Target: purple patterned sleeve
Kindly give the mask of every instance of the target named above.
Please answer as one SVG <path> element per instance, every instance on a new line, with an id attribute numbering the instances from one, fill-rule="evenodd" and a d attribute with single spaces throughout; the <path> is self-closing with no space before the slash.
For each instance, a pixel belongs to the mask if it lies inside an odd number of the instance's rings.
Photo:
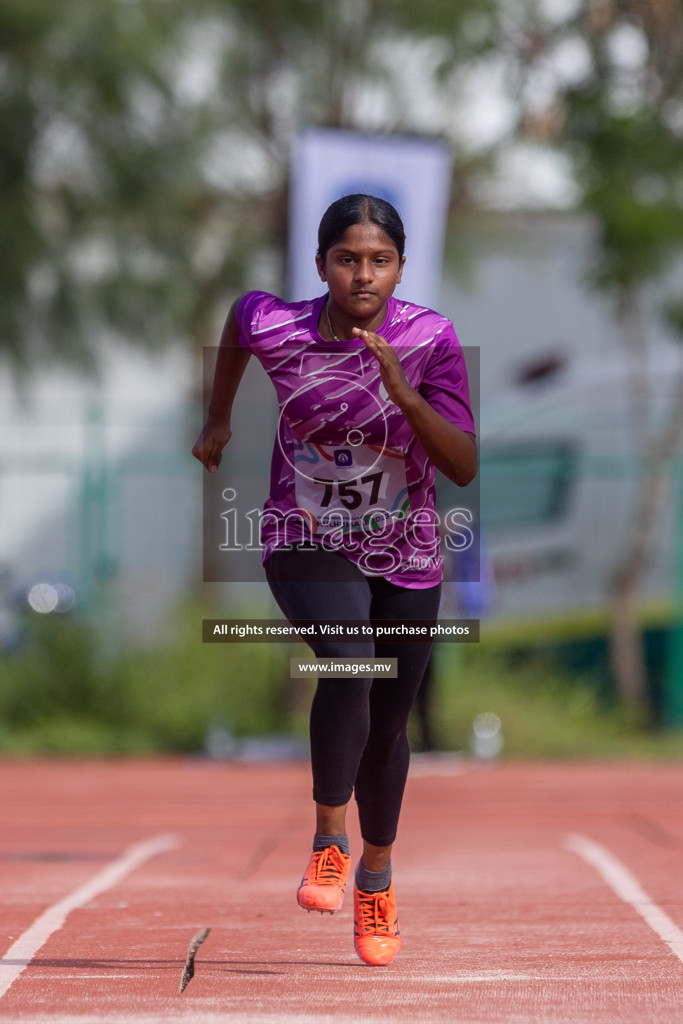
<path id="1" fill-rule="evenodd" d="M 432 352 L 424 373 L 419 392 L 432 407 L 451 423 L 470 433 L 475 434 L 476 430 L 471 408 L 468 381 L 464 355 L 452 325 L 448 322 L 447 327 L 434 339 Z"/>
<path id="2" fill-rule="evenodd" d="M 237 310 L 237 319 L 239 327 L 239 342 L 242 347 L 251 350 L 252 334 L 255 323 L 260 316 L 265 302 L 273 297 L 262 291 L 252 291 L 245 294 L 240 301 Z"/>

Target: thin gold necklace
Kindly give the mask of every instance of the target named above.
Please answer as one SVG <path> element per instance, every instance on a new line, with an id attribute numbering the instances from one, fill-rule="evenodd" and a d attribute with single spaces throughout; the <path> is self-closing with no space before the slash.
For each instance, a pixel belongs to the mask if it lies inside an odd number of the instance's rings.
<path id="1" fill-rule="evenodd" d="M 333 339 L 338 342 L 340 341 L 339 337 L 334 333 L 331 322 L 329 311 L 329 294 L 325 302 L 325 311 L 328 329 Z"/>

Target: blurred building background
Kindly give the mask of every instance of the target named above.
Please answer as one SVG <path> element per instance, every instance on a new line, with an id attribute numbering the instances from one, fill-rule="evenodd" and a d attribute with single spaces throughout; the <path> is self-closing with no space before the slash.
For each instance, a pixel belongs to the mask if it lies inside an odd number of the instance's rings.
<path id="1" fill-rule="evenodd" d="M 440 140 L 454 156 L 438 307 L 453 320 L 462 343 L 481 350 L 481 529 L 495 578 L 482 644 L 552 647 L 571 675 L 595 668 L 624 705 L 649 708 L 656 725 L 683 723 L 681 436 L 683 429 L 683 170 L 683 90 L 678 69 L 683 48 L 683 15 L 677 0 L 558 0 L 406 3 L 347 0 L 335 5 L 201 0 L 189 10 L 171 0 L 110 0 L 94 6 L 68 0 L 59 6 L 7 4 L 2 11 L 0 229 L 0 673 L 30 645 L 32 617 L 92 623 L 110 660 L 131 648 L 169 642 L 182 605 L 269 614 L 272 609 L 265 585 L 202 583 L 202 471 L 188 453 L 203 418 L 202 350 L 217 343 L 223 317 L 234 296 L 249 287 L 285 291 L 292 148 L 301 131 L 314 126 Z M 264 497 L 274 421 L 269 385 L 251 365 L 236 411 L 235 435 L 245 439 L 221 472 L 249 478 L 256 502 Z"/>

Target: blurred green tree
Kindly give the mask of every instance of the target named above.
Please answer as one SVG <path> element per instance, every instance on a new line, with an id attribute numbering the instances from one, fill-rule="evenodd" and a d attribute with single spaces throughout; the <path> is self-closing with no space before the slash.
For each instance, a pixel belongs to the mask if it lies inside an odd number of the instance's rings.
<path id="1" fill-rule="evenodd" d="M 35 0 L 7 0 L 0 10 L 2 73 L 0 77 L 0 175 L 4 200 L 0 212 L 0 351 L 25 371 L 51 356 L 92 369 L 103 322 L 124 335 L 133 327 L 140 333 L 144 316 L 145 340 L 159 339 L 174 329 L 185 295 L 169 285 L 185 254 L 179 225 L 193 198 L 187 191 L 192 175 L 186 119 L 179 116 L 164 63 L 170 42 L 170 22 L 162 4 L 105 2 L 92 5 L 73 0 L 54 5 Z"/>
<path id="2" fill-rule="evenodd" d="M 561 147 L 570 155 L 583 206 L 596 220 L 599 245 L 591 277 L 595 286 L 612 294 L 631 371 L 632 416 L 643 468 L 629 537 L 609 583 L 611 606 L 610 646 L 612 667 L 620 697 L 627 703 L 643 703 L 646 695 L 646 674 L 638 610 L 638 594 L 655 542 L 673 457 L 683 434 L 683 372 L 675 383 L 663 420 L 654 416 L 655 400 L 662 401 L 650 382 L 643 300 L 645 286 L 654 281 L 663 281 L 674 257 L 683 254 L 683 5 L 677 0 L 580 0 L 569 17 L 549 18 L 547 4 L 524 4 L 518 37 L 522 135 Z M 681 331 L 683 319 L 680 293 L 663 307 L 671 325 Z"/>
<path id="3" fill-rule="evenodd" d="M 293 134 L 304 123 L 454 135 L 453 102 L 462 68 L 490 48 L 497 0 L 427 0 L 417 9 L 405 0 L 349 0 L 335 5 L 304 0 L 198 0 L 189 7 L 176 0 L 60 0 L 5 0 L 0 10 L 0 174 L 4 201 L 0 209 L 0 356 L 26 372 L 52 357 L 94 370 L 103 342 L 122 340 L 152 346 L 191 336 L 196 346 L 215 342 L 218 313 L 248 279 L 255 260 L 270 252 L 273 284 L 282 282 L 289 152 Z M 457 164 L 463 179 L 472 169 L 464 159 Z"/>

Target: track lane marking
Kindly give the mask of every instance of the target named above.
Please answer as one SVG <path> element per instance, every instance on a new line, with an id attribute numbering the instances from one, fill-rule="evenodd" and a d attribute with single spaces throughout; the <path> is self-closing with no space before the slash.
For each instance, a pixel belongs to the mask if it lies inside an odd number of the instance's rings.
<path id="1" fill-rule="evenodd" d="M 635 876 L 606 848 L 593 840 L 578 834 L 570 834 L 565 837 L 564 844 L 565 848 L 577 854 L 587 863 L 594 867 L 617 896 L 635 910 L 658 936 L 668 945 L 681 962 L 683 962 L 683 933 L 660 906 L 652 900 L 643 889 Z"/>
<path id="2" fill-rule="evenodd" d="M 87 882 L 81 885 L 43 912 L 13 944 L 0 960 L 0 999 L 4 996 L 38 951 L 54 933 L 60 930 L 70 912 L 84 905 L 111 889 L 130 873 L 155 856 L 180 845 L 180 838 L 171 834 L 161 834 L 134 844 Z"/>

